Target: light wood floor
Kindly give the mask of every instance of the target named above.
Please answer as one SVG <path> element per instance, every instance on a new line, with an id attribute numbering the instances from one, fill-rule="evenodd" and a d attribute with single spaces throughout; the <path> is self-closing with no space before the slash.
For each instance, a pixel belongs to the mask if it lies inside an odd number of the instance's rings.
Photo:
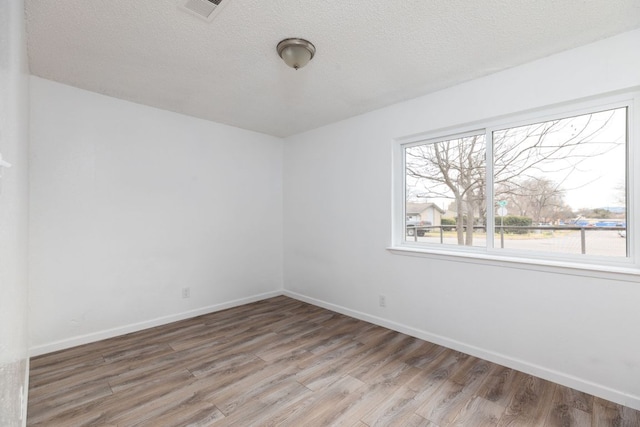
<path id="1" fill-rule="evenodd" d="M 28 426 L 264 426 L 277 425 L 303 427 L 340 425 L 357 427 L 374 426 L 640 426 L 640 412 L 510 369 L 390 330 L 285 297 L 276 297 L 268 300 L 34 358 L 31 363 Z"/>

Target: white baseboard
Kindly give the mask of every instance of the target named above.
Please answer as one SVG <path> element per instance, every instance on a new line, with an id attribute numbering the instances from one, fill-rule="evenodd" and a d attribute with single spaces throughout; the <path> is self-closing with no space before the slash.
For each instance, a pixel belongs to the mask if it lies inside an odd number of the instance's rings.
<path id="1" fill-rule="evenodd" d="M 227 309 L 262 300 L 278 296 L 283 295 L 282 290 L 278 290 L 217 304 L 184 312 L 161 317 L 150 320 L 92 333 L 78 336 L 45 344 L 36 346 L 30 348 L 30 356 L 32 357 L 89 343 L 122 335 L 186 319 Z"/>
<path id="2" fill-rule="evenodd" d="M 28 400 L 29 380 L 30 364 L 30 360 L 26 359 L 24 364 L 25 368 L 22 393 L 21 400 L 22 403 L 21 408 L 21 414 L 20 419 L 22 423 L 22 427 L 26 427 L 27 417 L 27 404 Z"/>
<path id="3" fill-rule="evenodd" d="M 394 322 L 386 319 L 306 296 L 292 291 L 284 290 L 283 294 L 289 297 L 371 323 L 458 351 L 550 381 L 635 409 L 640 411 L 640 396 L 636 396 L 576 377 L 522 360 L 491 351 L 486 349 L 470 345 L 442 336 Z"/>

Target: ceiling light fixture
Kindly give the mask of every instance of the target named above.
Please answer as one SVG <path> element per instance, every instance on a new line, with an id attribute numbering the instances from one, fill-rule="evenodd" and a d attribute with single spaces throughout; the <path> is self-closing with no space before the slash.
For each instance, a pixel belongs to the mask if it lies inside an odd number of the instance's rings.
<path id="1" fill-rule="evenodd" d="M 298 69 L 303 67 L 315 56 L 315 47 L 313 44 L 306 40 L 298 38 L 290 38 L 282 40 L 278 43 L 277 48 L 278 55 L 282 58 L 287 65 L 297 70 Z"/>

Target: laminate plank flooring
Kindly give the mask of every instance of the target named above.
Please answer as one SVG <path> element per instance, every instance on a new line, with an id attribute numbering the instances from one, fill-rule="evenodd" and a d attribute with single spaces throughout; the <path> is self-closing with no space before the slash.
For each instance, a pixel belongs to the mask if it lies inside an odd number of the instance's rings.
<path id="1" fill-rule="evenodd" d="M 350 427 L 397 426 L 443 427 L 447 426 L 640 427 L 640 412 L 468 355 L 286 297 L 275 297 L 267 300 L 33 358 L 31 364 L 27 426 L 111 426 L 122 427 L 145 426 L 346 426 Z"/>

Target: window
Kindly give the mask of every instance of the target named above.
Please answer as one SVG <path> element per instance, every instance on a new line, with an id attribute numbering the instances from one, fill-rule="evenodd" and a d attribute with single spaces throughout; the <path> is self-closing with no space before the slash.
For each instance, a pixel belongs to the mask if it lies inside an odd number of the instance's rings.
<path id="1" fill-rule="evenodd" d="M 441 135 L 421 137 L 399 142 L 397 173 L 403 186 L 396 199 L 396 218 L 402 218 L 404 223 L 395 225 L 395 245 L 423 251 L 434 251 L 458 254 L 485 254 L 489 256 L 534 260 L 547 260 L 596 265 L 639 266 L 632 250 L 635 227 L 631 220 L 632 196 L 630 180 L 632 159 L 630 141 L 633 117 L 633 97 L 579 105 L 572 109 L 551 110 L 544 115 L 525 115 L 487 123 L 477 127 Z"/>
<path id="2" fill-rule="evenodd" d="M 486 148 L 485 135 L 480 133 L 467 136 L 458 136 L 451 139 L 420 143 L 405 148 L 406 170 L 406 199 L 405 210 L 407 217 L 414 216 L 416 223 L 416 233 L 411 233 L 411 225 L 407 222 L 407 234 L 414 237 L 424 233 L 424 243 L 437 242 L 442 244 L 475 245 L 485 246 L 478 236 L 483 233 L 486 226 L 485 202 Z M 441 207 L 441 214 L 429 225 L 422 223 L 423 212 L 427 211 L 435 205 Z M 453 221 L 444 229 L 443 218 L 449 218 Z"/>

